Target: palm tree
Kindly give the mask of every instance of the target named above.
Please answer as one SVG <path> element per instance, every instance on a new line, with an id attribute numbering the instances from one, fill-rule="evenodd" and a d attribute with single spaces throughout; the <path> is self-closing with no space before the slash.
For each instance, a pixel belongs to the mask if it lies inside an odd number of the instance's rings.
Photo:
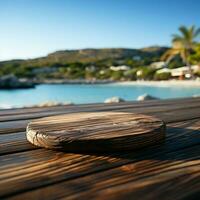
<path id="1" fill-rule="evenodd" d="M 200 28 L 195 29 L 197 28 L 194 26 L 192 26 L 188 28 L 184 26 L 182 26 L 179 28 L 180 34 L 173 34 L 172 37 L 172 48 L 167 51 L 162 57 L 161 59 L 166 60 L 168 64 L 176 55 L 180 55 L 184 63 L 188 66 L 189 66 L 191 76 L 193 76 L 190 63 L 188 59 L 196 44 L 197 44 L 196 40 L 200 35 Z"/>

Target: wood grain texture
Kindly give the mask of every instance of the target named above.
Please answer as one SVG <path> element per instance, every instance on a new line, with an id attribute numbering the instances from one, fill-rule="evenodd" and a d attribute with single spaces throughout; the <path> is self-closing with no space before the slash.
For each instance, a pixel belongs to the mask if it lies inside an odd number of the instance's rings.
<path id="1" fill-rule="evenodd" d="M 174 123 L 167 128 L 165 144 L 155 145 L 141 151 L 121 153 L 96 154 L 92 155 L 86 154 L 76 154 L 57 152 L 51 150 L 41 149 L 0 156 L 0 197 L 10 196 L 19 193 L 35 189 L 40 189 L 36 192 L 41 198 L 44 194 L 51 194 L 48 192 L 46 193 L 45 187 L 51 185 L 53 186 L 49 188 L 53 188 L 57 189 L 56 184 L 63 182 L 67 182 L 74 179 L 91 174 L 100 173 L 100 174 L 104 171 L 118 167 L 125 169 L 128 164 L 143 161 L 139 166 L 135 168 L 135 173 L 139 172 L 143 169 L 148 171 L 151 165 L 151 161 L 155 160 L 158 167 L 161 165 L 161 161 L 169 161 L 169 163 L 181 160 L 184 162 L 188 159 L 197 159 L 197 156 L 200 155 L 200 139 L 199 135 L 200 127 L 200 120 L 191 120 L 193 121 Z M 57 187 L 61 189 L 57 191 L 51 190 L 55 193 L 48 196 L 56 199 L 56 194 L 61 192 L 62 184 Z M 191 147 L 197 150 L 192 153 L 187 153 L 184 150 Z M 63 189 L 67 192 L 63 193 L 68 196 L 68 189 L 67 191 L 64 183 Z M 106 180 L 110 180 L 113 176 L 108 176 Z M 85 183 L 80 182 L 80 187 Z M 76 186 L 73 190 L 77 193 Z M 159 173 L 155 169 L 154 174 Z M 171 154 L 170 158 L 165 155 Z M 30 191 L 30 197 L 33 195 Z M 173 164 L 175 165 L 179 163 L 178 162 Z"/>
<path id="2" fill-rule="evenodd" d="M 175 122 L 182 121 L 187 119 L 189 120 L 193 119 L 198 118 L 200 117 L 200 113 L 198 109 L 196 109 L 200 107 L 200 101 L 196 101 L 196 98 L 195 101 L 186 101 L 186 103 L 180 102 L 176 100 L 171 104 L 162 103 L 162 105 L 159 101 L 158 105 L 153 104 L 153 105 L 149 103 L 149 105 L 142 106 L 138 103 L 133 104 L 131 107 L 123 105 L 121 108 L 121 106 L 111 107 L 113 106 L 106 108 L 102 107 L 98 109 L 94 107 L 90 107 L 82 109 L 83 108 L 77 109 L 64 109 L 64 107 L 61 113 L 60 111 L 60 107 L 57 112 L 55 111 L 53 115 L 56 115 L 64 113 L 74 113 L 98 111 L 106 111 L 119 112 L 139 113 L 151 115 L 155 116 L 159 118 L 160 118 L 166 122 Z M 18 119 L 9 119 L 3 123 L 0 123 L 0 134 L 5 134 L 17 132 L 22 131 L 26 131 L 26 127 L 28 122 L 30 122 L 32 118 L 30 118 L 26 114 L 24 117 L 27 119 L 21 119 L 23 115 Z M 35 115 L 33 118 L 39 118 L 44 116 L 43 114 L 39 113 L 35 113 Z M 48 112 L 47 111 L 46 116 L 52 115 L 52 112 Z M 1 119 L 3 120 L 7 120 L 7 116 L 6 116 Z"/>
<path id="3" fill-rule="evenodd" d="M 139 101 L 141 102 L 135 101 L 129 101 L 117 103 L 107 104 L 100 103 L 86 104 L 75 105 L 59 106 L 47 107 L 33 108 L 35 107 L 29 108 L 25 108 L 5 109 L 0 109 L 0 116 L 15 116 L 27 114 L 41 113 L 46 112 L 57 111 L 67 109 L 77 109 L 79 110 L 84 108 L 89 110 L 90 108 L 94 108 L 96 109 L 104 107 L 104 108 L 111 107 L 114 109 L 115 108 L 119 108 L 122 106 L 126 106 L 126 107 L 130 105 L 137 107 L 139 106 L 140 107 L 162 105 L 177 104 L 186 103 L 191 104 L 189 103 L 199 102 L 200 98 L 200 97 L 195 97 L 197 98 L 183 98 L 169 99 L 165 99 L 161 101 L 159 100 Z"/>
<path id="4" fill-rule="evenodd" d="M 13 199 L 55 199 L 110 199 L 114 200 L 129 199 L 182 199 L 190 199 L 189 196 L 195 196 L 199 192 L 200 182 L 198 181 L 200 177 L 200 172 L 199 147 L 195 146 L 194 147 L 188 148 L 178 151 L 164 154 L 164 157 L 159 153 L 153 157 L 144 157 L 133 162 L 100 172 L 62 182 L 34 190 L 29 191 L 19 195 L 15 195 Z M 197 197 L 192 199 L 198 199 Z"/>
<path id="5" fill-rule="evenodd" d="M 200 98 L 189 98 L 185 99 L 169 99 L 160 101 L 156 100 L 147 101 L 141 102 L 133 101 L 135 102 L 124 102 L 109 104 L 90 104 L 62 106 L 53 107 L 35 108 L 14 109 L 2 110 L 0 112 L 0 122 L 7 121 L 21 120 L 32 119 L 49 116 L 68 113 L 74 112 L 97 111 L 109 111 L 125 109 L 142 109 L 143 111 L 150 108 L 153 109 L 158 109 L 159 107 L 163 109 L 168 107 L 169 108 L 175 108 L 182 107 L 187 104 L 187 107 L 192 106 L 192 107 L 200 105 Z"/>
<path id="6" fill-rule="evenodd" d="M 19 152 L 31 150 L 40 148 L 29 143 L 26 138 L 26 133 L 24 132 L 15 132 L 17 133 L 5 134 L 0 134 L 0 156 L 3 155 Z"/>
<path id="7" fill-rule="evenodd" d="M 173 107 L 170 103 L 166 109 L 166 104 L 164 102 L 162 106 L 161 105 L 157 106 L 152 106 L 152 104 L 151 103 L 149 107 L 145 107 L 145 110 L 141 111 L 140 105 L 136 108 L 127 110 L 127 111 L 132 112 L 139 112 L 148 113 L 150 114 L 158 117 L 165 120 L 168 124 L 174 121 L 187 121 L 187 120 L 191 121 L 192 117 L 196 119 L 200 118 L 200 113 L 198 109 L 198 105 L 194 102 L 191 101 L 189 105 L 187 107 L 185 102 L 184 104 L 183 104 L 176 100 L 177 104 L 176 103 Z M 25 121 L 19 120 L 21 121 L 12 121 L 1 123 L 0 124 L 0 155 L 4 154 L 32 150 L 30 149 L 35 149 L 36 146 L 34 146 L 28 143 L 25 137 L 26 134 L 22 132 L 17 132 L 18 128 L 18 122 L 20 125 L 22 130 L 25 130 L 25 128 L 27 124 L 30 120 L 23 120 Z M 39 116 L 41 114 L 39 113 L 35 113 Z M 70 111 L 67 108 L 66 112 Z M 158 103 L 161 104 L 162 101 Z M 197 107 L 192 107 L 192 106 L 196 106 Z M 59 108 L 58 111 L 59 113 Z"/>
<path id="8" fill-rule="evenodd" d="M 79 113 L 42 118 L 29 123 L 27 127 L 27 137 L 28 141 L 37 146 L 44 147 L 50 149 L 57 149 L 75 152 L 95 152 L 99 151 L 104 152 L 108 152 L 130 150 L 141 148 L 163 141 L 165 136 L 165 123 L 159 119 L 151 116 L 131 113 L 119 112 L 88 112 L 86 113 Z"/>
<path id="9" fill-rule="evenodd" d="M 128 102 L 110 105 L 98 104 L 71 106 L 62 106 L 47 108 L 36 108 L 4 110 L 0 111 L 0 199 L 57 199 L 61 198 L 66 199 L 199 199 L 200 189 L 200 156 L 200 98 L 189 98 L 187 99 L 176 99 L 160 101 L 137 102 Z M 78 112 L 90 112 L 93 111 L 106 111 L 151 114 L 167 122 L 166 138 L 164 143 L 154 145 L 144 149 L 120 153 L 97 153 L 92 155 L 88 153 L 80 154 L 58 152 L 41 148 L 36 148 L 27 141 L 25 137 L 25 132 L 18 131 L 24 131 L 27 124 L 32 119 L 57 114 Z"/>

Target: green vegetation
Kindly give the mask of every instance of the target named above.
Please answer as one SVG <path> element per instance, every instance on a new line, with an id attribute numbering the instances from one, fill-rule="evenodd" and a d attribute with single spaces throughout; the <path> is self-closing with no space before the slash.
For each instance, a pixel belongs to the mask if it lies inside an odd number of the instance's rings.
<path id="1" fill-rule="evenodd" d="M 194 49 L 193 55 L 192 53 L 189 57 L 189 62 L 192 64 L 199 64 L 200 62 L 200 44 L 197 44 L 195 48 Z"/>
<path id="2" fill-rule="evenodd" d="M 147 80 L 152 80 L 156 71 L 157 70 L 147 67 L 140 67 L 138 71 L 140 71 L 140 74 L 138 75 L 137 76 L 138 79 Z"/>
<path id="3" fill-rule="evenodd" d="M 140 50 L 132 49 L 88 49 L 82 50 L 64 51 L 60 51 L 50 54 L 46 57 L 36 59 L 26 60 L 15 60 L 0 62 L 0 76 L 11 74 L 13 74 L 19 78 L 34 78 L 39 80 L 46 79 L 88 79 L 86 80 L 96 79 L 105 80 L 103 79 L 118 80 L 136 80 L 136 71 L 142 66 L 146 66 L 145 69 L 150 64 L 155 61 L 159 61 L 160 57 L 168 48 L 162 47 L 149 47 L 151 48 L 139 49 Z M 120 65 L 126 65 L 130 67 L 130 70 L 124 71 L 123 70 L 115 71 L 110 70 L 110 66 L 118 66 Z M 144 78 L 150 79 L 149 72 L 145 72 Z M 146 73 L 147 77 L 145 77 Z"/>
<path id="4" fill-rule="evenodd" d="M 168 67 L 169 69 L 173 69 L 181 67 L 185 65 L 185 64 L 179 55 L 177 55 L 173 57 L 174 58 L 169 61 L 171 62 L 168 62 Z"/>
<path id="5" fill-rule="evenodd" d="M 167 51 L 166 52 L 163 56 L 162 58 L 167 60 L 167 62 L 168 62 L 178 55 L 181 57 L 183 63 L 190 67 L 191 65 L 190 58 L 193 53 L 197 43 L 196 39 L 200 36 L 200 28 L 197 28 L 196 30 L 195 26 L 192 26 L 188 28 L 184 26 L 181 26 L 179 29 L 180 34 L 173 34 L 172 43 L 172 48 Z M 190 68 L 190 72 L 192 75 L 192 71 Z"/>
<path id="6" fill-rule="evenodd" d="M 154 78 L 154 80 L 169 80 L 171 77 L 171 73 L 167 72 L 162 72 L 164 73 L 155 73 Z"/>
<path id="7" fill-rule="evenodd" d="M 171 73 L 155 73 L 160 67 L 154 67 L 151 63 L 165 60 L 168 68 L 172 69 L 184 66 L 196 65 L 200 64 L 200 45 L 197 41 L 200 34 L 200 29 L 195 28 L 195 26 L 187 27 L 182 26 L 179 28 L 180 34 L 174 34 L 172 38 L 172 48 L 160 47 L 153 47 L 138 49 L 124 49 L 120 48 L 100 49 L 90 49 L 76 50 L 58 51 L 50 54 L 45 57 L 35 59 L 23 60 L 13 60 L 0 62 L 0 76 L 8 75 L 12 74 L 19 78 L 24 78 L 33 79 L 41 81 L 47 79 L 69 79 L 104 80 L 114 80 L 118 81 L 123 80 L 136 80 L 140 79 L 145 80 L 167 80 L 171 78 Z M 111 66 L 127 66 L 127 69 L 112 70 Z M 199 76 L 200 72 L 195 72 L 194 76 Z"/>

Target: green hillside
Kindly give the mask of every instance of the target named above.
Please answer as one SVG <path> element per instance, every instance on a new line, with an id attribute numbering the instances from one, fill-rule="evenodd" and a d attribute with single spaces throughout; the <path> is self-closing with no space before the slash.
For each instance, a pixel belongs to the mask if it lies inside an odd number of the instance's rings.
<path id="1" fill-rule="evenodd" d="M 134 69 L 134 68 L 147 66 L 151 63 L 155 61 L 159 61 L 163 53 L 169 48 L 163 47 L 147 47 L 149 48 L 135 49 L 115 48 L 93 49 L 69 50 L 57 51 L 53 53 L 48 54 L 47 56 L 34 59 L 22 60 L 13 60 L 0 62 L 0 76 L 4 75 L 13 74 L 18 77 L 35 78 L 66 78 L 70 79 L 81 78 L 92 78 L 103 79 L 112 77 L 112 73 L 108 70 L 111 65 L 127 65 Z M 116 73 L 113 75 L 115 80 L 122 76 Z M 91 65 L 95 66 L 95 70 L 87 70 Z M 105 71 L 104 75 L 100 73 L 101 69 Z M 45 69 L 43 70 L 37 70 L 39 69 Z"/>

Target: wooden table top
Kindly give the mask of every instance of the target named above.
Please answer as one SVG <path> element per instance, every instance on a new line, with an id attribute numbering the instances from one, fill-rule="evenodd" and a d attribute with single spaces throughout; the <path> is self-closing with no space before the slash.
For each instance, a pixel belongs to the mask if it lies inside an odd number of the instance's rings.
<path id="1" fill-rule="evenodd" d="M 112 104 L 92 104 L 63 106 L 40 108 L 28 108 L 20 109 L 0 110 L 0 199 L 81 199 L 198 199 L 200 196 L 200 98 L 188 98 L 184 99 L 158 100 L 139 102 L 127 102 Z M 75 112 L 93 112 L 100 111 L 125 112 L 146 114 L 158 117 L 166 122 L 167 126 L 166 137 L 165 143 L 159 144 L 140 150 L 136 150 L 120 153 L 112 153 L 84 154 L 60 152 L 41 148 L 31 145 L 26 139 L 25 134 L 27 123 L 34 119 L 42 117 Z"/>

